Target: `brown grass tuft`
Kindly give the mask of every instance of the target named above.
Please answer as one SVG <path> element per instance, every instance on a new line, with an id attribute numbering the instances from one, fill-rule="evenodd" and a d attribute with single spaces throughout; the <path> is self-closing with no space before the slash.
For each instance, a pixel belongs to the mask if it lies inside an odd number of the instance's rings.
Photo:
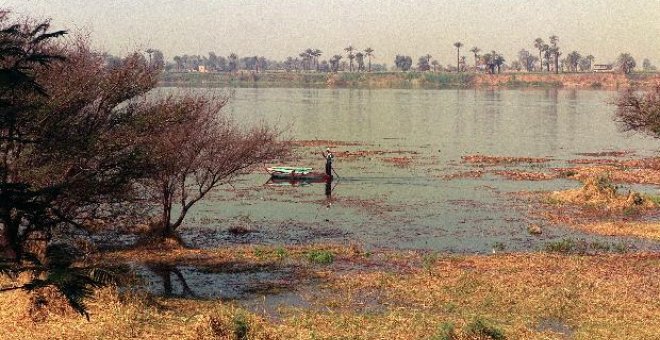
<path id="1" fill-rule="evenodd" d="M 560 203 L 565 203 L 579 205 L 585 205 L 605 208 L 609 210 L 622 210 L 633 207 L 640 208 L 653 208 L 657 206 L 654 202 L 638 193 L 631 192 L 627 195 L 621 195 L 617 194 L 616 189 L 609 181 L 609 179 L 602 177 L 591 177 L 586 180 L 582 188 L 554 192 L 549 195 L 549 200 Z"/>
<path id="2" fill-rule="evenodd" d="M 545 163 L 551 160 L 547 158 L 517 157 L 499 156 L 476 155 L 461 156 L 463 162 L 475 164 L 491 165 L 510 164 L 527 163 L 532 164 Z"/>

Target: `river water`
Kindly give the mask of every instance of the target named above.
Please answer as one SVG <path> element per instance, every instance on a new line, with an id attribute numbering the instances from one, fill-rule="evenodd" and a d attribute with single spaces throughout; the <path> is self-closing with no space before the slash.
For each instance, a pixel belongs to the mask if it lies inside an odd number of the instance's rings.
<path id="1" fill-rule="evenodd" d="M 554 167 L 566 167 L 568 160 L 581 158 L 578 153 L 622 150 L 635 152 L 629 157 L 642 157 L 654 154 L 659 145 L 654 139 L 620 132 L 612 119 L 614 110 L 610 103 L 617 93 L 611 91 L 548 89 L 503 90 L 337 89 L 238 88 L 231 90 L 231 101 L 223 111 L 241 123 L 266 122 L 283 129 L 286 137 L 299 140 L 325 140 L 346 142 L 333 148 L 338 155 L 334 165 L 340 179 L 333 182 L 329 196 L 324 184 L 296 185 L 270 185 L 265 170 L 239 177 L 232 186 L 222 187 L 196 206 L 187 219 L 182 235 L 189 242 L 202 247 L 241 243 L 280 245 L 321 243 L 356 244 L 369 248 L 419 249 L 463 253 L 486 253 L 494 250 L 531 251 L 542 249 L 547 242 L 568 238 L 585 239 L 608 243 L 620 242 L 636 249 L 659 249 L 658 243 L 630 238 L 596 236 L 549 224 L 534 214 L 534 200 L 521 193 L 579 187 L 579 182 L 563 179 L 544 181 L 513 181 L 487 174 L 477 178 L 447 178 L 458 172 L 485 170 L 461 161 L 462 156 L 477 154 L 504 156 L 546 157 L 552 160 L 542 164 L 516 164 L 507 170 L 550 171 Z M 321 144 L 297 150 L 298 159 L 273 164 L 312 166 L 322 170 Z M 228 93 L 221 89 L 161 88 L 163 94 L 187 91 L 208 95 Z M 526 228 L 531 224 L 542 225 L 542 236 L 530 235 Z M 247 228 L 248 233 L 231 233 L 231 227 Z M 391 161 L 399 157 L 411 163 L 401 165 Z M 657 191 L 655 187 L 635 187 L 636 190 Z M 365 155 L 361 157 L 340 157 L 349 153 Z"/>

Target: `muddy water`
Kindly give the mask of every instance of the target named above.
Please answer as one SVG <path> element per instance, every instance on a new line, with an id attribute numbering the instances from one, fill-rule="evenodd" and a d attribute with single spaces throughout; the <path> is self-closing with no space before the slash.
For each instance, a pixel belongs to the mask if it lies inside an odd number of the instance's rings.
<path id="1" fill-rule="evenodd" d="M 232 187 L 221 188 L 195 207 L 182 231 L 186 240 L 198 246 L 207 247 L 239 243 L 283 245 L 325 242 L 356 243 L 369 247 L 487 253 L 494 250 L 529 251 L 541 249 L 545 243 L 565 237 L 625 244 L 633 249 L 659 249 L 658 243 L 638 239 L 592 236 L 566 228 L 551 226 L 533 215 L 533 201 L 518 193 L 522 191 L 541 191 L 577 187 L 578 182 L 562 179 L 547 181 L 511 181 L 489 174 L 476 178 L 445 178 L 458 172 L 485 170 L 461 161 L 461 156 L 476 154 L 508 156 L 546 157 L 552 160 L 541 164 L 520 164 L 485 169 L 541 171 L 568 165 L 565 161 L 579 157 L 577 153 L 622 150 L 635 151 L 630 157 L 652 155 L 660 145 L 655 140 L 619 132 L 612 118 L 614 92 L 583 90 L 402 90 L 240 88 L 233 90 L 231 101 L 225 112 L 241 122 L 267 122 L 284 128 L 287 136 L 300 140 L 325 140 L 354 142 L 358 145 L 336 146 L 336 170 L 340 178 L 332 184 L 330 196 L 324 184 L 276 185 L 266 184 L 268 177 L 263 170 L 240 177 Z M 298 159 L 286 164 L 323 167 L 319 147 L 298 148 Z M 223 90 L 163 88 L 162 93 L 188 91 L 210 93 Z M 544 230 L 541 236 L 530 235 L 526 228 L 531 224 L 540 224 Z M 230 233 L 230 227 L 240 227 L 247 233 Z M 406 158 L 406 164 L 394 163 L 391 158 Z M 366 157 L 341 157 L 348 152 Z M 652 187 L 644 187 L 649 191 L 658 191 Z"/>

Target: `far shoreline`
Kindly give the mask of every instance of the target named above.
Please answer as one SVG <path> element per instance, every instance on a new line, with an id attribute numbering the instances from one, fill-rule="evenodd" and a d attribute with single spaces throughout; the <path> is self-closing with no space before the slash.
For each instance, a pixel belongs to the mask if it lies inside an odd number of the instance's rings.
<path id="1" fill-rule="evenodd" d="M 596 73 L 529 73 L 523 72 L 495 74 L 470 73 L 404 72 L 353 73 L 347 72 L 334 73 L 278 72 L 260 73 L 244 71 L 235 73 L 166 72 L 161 76 L 160 87 L 239 87 L 290 88 L 324 88 L 409 89 L 504 88 L 510 89 L 523 88 L 565 88 L 613 90 L 629 88 L 651 88 L 660 85 L 660 72 L 627 74 L 610 72 Z"/>

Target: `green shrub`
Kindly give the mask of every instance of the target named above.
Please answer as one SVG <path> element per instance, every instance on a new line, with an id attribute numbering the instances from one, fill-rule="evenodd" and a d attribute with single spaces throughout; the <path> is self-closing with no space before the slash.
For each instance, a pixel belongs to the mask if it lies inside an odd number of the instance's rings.
<path id="1" fill-rule="evenodd" d="M 549 252 L 569 253 L 570 252 L 574 250 L 575 246 L 575 242 L 571 239 L 561 239 L 563 240 L 553 241 L 549 242 L 545 244 L 545 250 Z"/>
<path id="2" fill-rule="evenodd" d="M 480 339 L 484 338 L 497 340 L 506 339 L 506 338 L 502 330 L 499 329 L 494 326 L 487 324 L 483 319 L 477 318 L 470 323 L 465 326 L 465 331 L 466 335 L 473 337 L 480 338 Z"/>
<path id="3" fill-rule="evenodd" d="M 285 259 L 288 255 L 288 253 L 286 249 L 282 247 L 278 247 L 275 251 L 276 256 L 281 260 Z"/>
<path id="4" fill-rule="evenodd" d="M 443 322 L 439 327 L 437 333 L 433 336 L 430 338 L 433 340 L 454 340 L 458 338 L 456 333 L 454 324 L 450 322 Z"/>
<path id="5" fill-rule="evenodd" d="M 432 272 L 432 268 L 433 266 L 437 260 L 438 256 L 434 253 L 429 253 L 431 254 L 425 254 L 422 259 L 422 266 L 429 274 L 429 276 Z"/>
<path id="6" fill-rule="evenodd" d="M 246 319 L 243 315 L 238 315 L 236 316 L 235 316 L 233 321 L 234 325 L 234 338 L 238 340 L 248 340 L 249 325 L 248 321 Z"/>
<path id="7" fill-rule="evenodd" d="M 314 250 L 307 254 L 307 259 L 308 257 L 309 262 L 319 264 L 331 264 L 334 260 L 334 256 L 331 252 L 324 250 Z"/>
<path id="8" fill-rule="evenodd" d="M 506 249 L 506 245 L 502 242 L 498 242 L 500 241 L 493 243 L 493 250 L 502 252 L 503 251 Z"/>

